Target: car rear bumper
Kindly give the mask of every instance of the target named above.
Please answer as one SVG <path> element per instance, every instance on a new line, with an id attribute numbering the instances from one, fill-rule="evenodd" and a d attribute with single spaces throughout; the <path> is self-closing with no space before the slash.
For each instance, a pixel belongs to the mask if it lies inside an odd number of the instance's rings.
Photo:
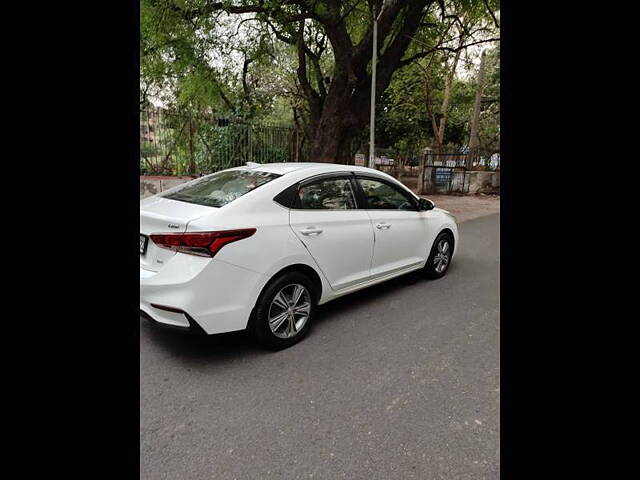
<path id="1" fill-rule="evenodd" d="M 206 333 L 194 319 L 185 313 L 184 315 L 187 322 L 187 326 L 172 324 L 174 323 L 168 323 L 165 321 L 159 321 L 153 317 L 144 310 L 140 309 L 140 316 L 155 326 L 157 326 L 168 329 L 182 332 L 191 333 L 199 335 L 206 335 Z"/>
<path id="2" fill-rule="evenodd" d="M 140 315 L 159 325 L 186 331 L 191 331 L 209 334 L 222 333 L 245 329 L 257 299 L 268 279 L 263 275 L 219 260 L 177 253 L 159 272 L 152 272 L 140 267 Z"/>

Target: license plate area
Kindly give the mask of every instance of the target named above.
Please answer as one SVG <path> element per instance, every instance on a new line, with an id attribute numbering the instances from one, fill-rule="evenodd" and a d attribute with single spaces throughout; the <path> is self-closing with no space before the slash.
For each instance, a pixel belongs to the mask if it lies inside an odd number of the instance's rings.
<path id="1" fill-rule="evenodd" d="M 140 234 L 140 253 L 141 255 L 145 254 L 147 248 L 148 242 L 148 238 L 146 235 L 142 234 Z"/>

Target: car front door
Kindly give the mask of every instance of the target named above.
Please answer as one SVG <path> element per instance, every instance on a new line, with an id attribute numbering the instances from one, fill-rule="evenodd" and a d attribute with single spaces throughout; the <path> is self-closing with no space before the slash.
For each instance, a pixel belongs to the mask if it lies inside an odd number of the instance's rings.
<path id="1" fill-rule="evenodd" d="M 375 237 L 374 242 L 374 251 L 370 273 L 373 278 L 417 267 L 425 261 L 428 254 L 426 242 L 427 236 L 427 220 L 419 209 L 417 200 L 403 189 L 389 181 L 381 178 L 358 176 L 357 180 L 366 203 L 365 208 L 371 220 Z"/>
<path id="2" fill-rule="evenodd" d="M 290 225 L 296 235 L 305 246 L 327 279 L 333 289 L 338 290 L 368 280 L 373 251 L 374 237 L 369 216 L 365 211 L 357 208 L 356 198 L 356 187 L 353 175 L 345 174 L 336 174 L 307 180 L 299 185 L 293 207 L 290 211 Z"/>

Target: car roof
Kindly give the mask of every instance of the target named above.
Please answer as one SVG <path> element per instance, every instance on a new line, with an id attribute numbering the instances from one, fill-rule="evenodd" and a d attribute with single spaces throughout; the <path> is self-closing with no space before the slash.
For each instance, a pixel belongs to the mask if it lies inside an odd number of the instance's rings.
<path id="1" fill-rule="evenodd" d="M 319 173 L 322 171 L 332 172 L 341 171 L 357 171 L 379 173 L 381 172 L 361 166 L 315 162 L 285 162 L 281 163 L 270 163 L 264 164 L 250 163 L 246 166 L 239 168 L 249 169 L 282 175 L 295 171 L 310 170 L 308 169 L 314 170 L 314 173 Z"/>
<path id="2" fill-rule="evenodd" d="M 311 176 L 320 175 L 325 173 L 348 172 L 359 172 L 368 174 L 389 181 L 398 185 L 415 197 L 418 196 L 401 182 L 392 176 L 382 171 L 361 166 L 328 163 L 312 162 L 289 162 L 260 164 L 249 162 L 246 166 L 237 168 L 242 169 L 246 169 L 277 174 L 282 176 L 282 180 L 288 183 L 300 181 Z M 276 185 L 280 182 L 272 182 Z"/>
<path id="3" fill-rule="evenodd" d="M 243 166 L 233 167 L 224 171 L 238 170 L 271 173 L 279 177 L 264 184 L 260 187 L 224 206 L 223 208 L 239 209 L 246 208 L 253 209 L 253 200 L 260 197 L 271 198 L 293 185 L 301 181 L 314 176 L 329 173 L 352 172 L 362 172 L 378 178 L 384 179 L 397 185 L 414 197 L 419 198 L 408 187 L 390 175 L 381 171 L 360 166 L 314 162 L 288 162 L 259 164 L 252 161 Z"/>

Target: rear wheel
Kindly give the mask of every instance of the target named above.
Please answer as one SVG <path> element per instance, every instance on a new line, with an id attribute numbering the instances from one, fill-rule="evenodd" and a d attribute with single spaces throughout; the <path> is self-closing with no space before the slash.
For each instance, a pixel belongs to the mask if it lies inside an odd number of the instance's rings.
<path id="1" fill-rule="evenodd" d="M 259 343 L 269 348 L 278 349 L 286 348 L 300 341 L 307 333 L 309 329 L 316 302 L 313 284 L 306 275 L 296 272 L 289 272 L 278 277 L 267 286 L 258 300 L 251 330 L 253 335 Z"/>
<path id="2" fill-rule="evenodd" d="M 453 251 L 453 237 L 447 232 L 442 232 L 435 240 L 428 260 L 424 269 L 425 274 L 428 278 L 435 279 L 443 277 L 446 273 L 451 262 L 451 258 Z"/>

